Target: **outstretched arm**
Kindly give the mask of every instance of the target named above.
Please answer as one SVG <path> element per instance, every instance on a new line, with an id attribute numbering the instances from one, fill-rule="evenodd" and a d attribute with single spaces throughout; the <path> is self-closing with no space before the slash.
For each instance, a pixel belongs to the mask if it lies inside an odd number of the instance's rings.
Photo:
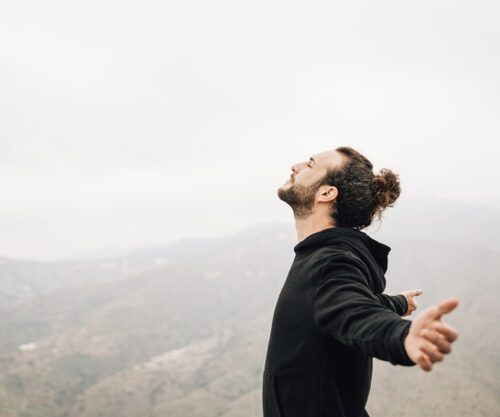
<path id="1" fill-rule="evenodd" d="M 346 253 L 332 256 L 324 266 L 315 291 L 313 303 L 315 321 L 321 332 L 334 338 L 342 343 L 368 355 L 399 365 L 410 366 L 417 364 L 426 371 L 431 371 L 433 363 L 443 360 L 444 354 L 451 353 L 451 343 L 458 338 L 458 333 L 453 327 L 441 322 L 442 315 L 451 312 L 458 304 L 458 299 L 453 297 L 423 311 L 413 322 L 402 318 L 396 313 L 383 306 L 372 292 L 363 268 L 358 265 L 356 259 Z"/>
<path id="2" fill-rule="evenodd" d="M 368 355 L 396 364 L 407 366 L 415 365 L 414 361 L 407 355 L 404 345 L 404 341 L 411 325 L 411 321 L 403 319 L 395 312 L 381 304 L 380 300 L 372 291 L 363 267 L 358 265 L 359 261 L 348 253 L 333 255 L 324 266 L 316 288 L 314 299 L 314 313 L 316 324 L 322 333 L 333 337 L 342 343 Z"/>
<path id="3" fill-rule="evenodd" d="M 381 293 L 383 294 L 375 294 L 380 303 L 389 309 L 397 313 L 398 315 L 403 316 L 407 312 L 408 308 L 408 304 L 406 299 L 404 295 L 400 294 L 393 296 Z"/>
<path id="4" fill-rule="evenodd" d="M 423 292 L 423 290 L 417 289 L 418 290 L 413 290 L 405 291 L 401 294 L 405 297 L 408 306 L 406 311 L 402 316 L 412 315 L 410 314 L 417 309 L 417 303 L 414 299 L 414 297 L 421 295 Z"/>
<path id="5" fill-rule="evenodd" d="M 411 290 L 405 291 L 400 294 L 392 296 L 385 294 L 375 294 L 375 295 L 383 305 L 390 309 L 394 311 L 401 316 L 406 316 L 411 315 L 413 311 L 415 311 L 417 307 L 417 303 L 415 302 L 414 297 L 421 295 L 423 291 L 419 289 L 415 290 Z"/>

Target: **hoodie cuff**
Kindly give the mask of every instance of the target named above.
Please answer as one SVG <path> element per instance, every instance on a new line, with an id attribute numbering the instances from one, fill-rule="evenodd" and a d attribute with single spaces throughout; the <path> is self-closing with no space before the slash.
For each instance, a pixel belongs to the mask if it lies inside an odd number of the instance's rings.
<path id="1" fill-rule="evenodd" d="M 408 310 L 408 303 L 406 298 L 403 294 L 399 294 L 395 296 L 400 303 L 400 305 L 398 307 L 400 311 L 398 312 L 400 316 L 401 315 L 405 314 Z"/>
<path id="2" fill-rule="evenodd" d="M 408 355 L 404 346 L 405 339 L 408 334 L 410 327 L 412 323 L 410 320 L 401 319 L 396 325 L 393 331 L 390 342 L 389 347 L 391 358 L 390 362 L 395 365 L 410 366 L 417 365 L 411 359 Z"/>

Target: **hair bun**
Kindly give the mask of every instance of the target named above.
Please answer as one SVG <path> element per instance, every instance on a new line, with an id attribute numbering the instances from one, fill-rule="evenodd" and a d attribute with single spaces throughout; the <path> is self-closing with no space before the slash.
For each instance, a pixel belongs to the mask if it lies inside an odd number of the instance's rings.
<path id="1" fill-rule="evenodd" d="M 382 210 L 389 206 L 393 205 L 400 195 L 401 189 L 399 179 L 399 175 L 386 168 L 382 168 L 379 173 L 373 178 L 374 198 L 378 210 Z"/>

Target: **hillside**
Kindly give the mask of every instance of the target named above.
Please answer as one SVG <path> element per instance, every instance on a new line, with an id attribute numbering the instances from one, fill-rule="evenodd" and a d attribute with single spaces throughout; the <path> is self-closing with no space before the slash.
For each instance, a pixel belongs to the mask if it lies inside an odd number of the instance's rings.
<path id="1" fill-rule="evenodd" d="M 228 417 L 261 416 L 260 392 L 261 374 L 274 303 L 293 258 L 294 230 L 287 225 L 277 224 L 253 228 L 224 238 L 145 249 L 113 260 L 46 264 L 9 260 L 0 265 L 0 293 L 5 295 L 0 320 L 0 417 L 161 417 Z M 461 332 L 453 353 L 428 374 L 419 369 L 395 366 L 376 360 L 368 410 L 373 417 L 460 416 L 497 416 L 500 409 L 500 370 L 497 295 L 500 289 L 500 252 L 489 240 L 457 239 L 457 231 L 424 234 L 421 227 L 417 233 L 386 233 L 395 229 L 396 219 L 388 218 L 379 234 L 372 236 L 391 246 L 386 293 L 395 294 L 405 289 L 422 288 L 425 293 L 418 299 L 419 311 L 448 296 L 459 297 L 460 305 L 447 321 Z M 196 256 L 188 256 L 191 243 L 196 247 Z"/>

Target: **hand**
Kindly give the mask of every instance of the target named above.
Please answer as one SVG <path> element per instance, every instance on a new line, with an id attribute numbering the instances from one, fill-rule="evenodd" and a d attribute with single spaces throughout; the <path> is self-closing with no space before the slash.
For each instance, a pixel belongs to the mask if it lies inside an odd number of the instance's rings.
<path id="1" fill-rule="evenodd" d="M 404 342 L 404 346 L 407 353 L 411 360 L 417 364 L 424 370 L 428 372 L 431 371 L 433 363 L 443 360 L 443 355 L 451 352 L 451 343 L 458 338 L 458 334 L 455 329 L 441 321 L 441 316 L 450 312 L 458 305 L 458 299 L 454 298 L 450 298 L 441 302 L 436 306 L 428 308 L 418 315 L 412 323 Z"/>
<path id="2" fill-rule="evenodd" d="M 417 306 L 417 304 L 413 297 L 421 295 L 423 292 L 423 290 L 418 289 L 416 290 L 411 290 L 402 292 L 401 294 L 404 295 L 407 301 L 408 307 L 407 311 L 401 316 L 407 316 L 412 314 L 412 312 L 416 310 Z"/>

